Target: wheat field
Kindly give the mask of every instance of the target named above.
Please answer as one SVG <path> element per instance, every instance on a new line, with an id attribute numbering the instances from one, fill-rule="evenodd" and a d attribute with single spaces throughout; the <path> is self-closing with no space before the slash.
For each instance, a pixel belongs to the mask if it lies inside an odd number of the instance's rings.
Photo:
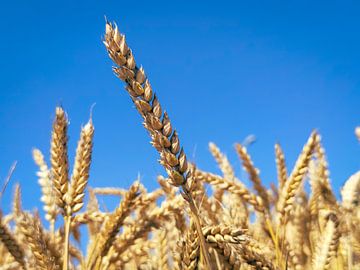
<path id="1" fill-rule="evenodd" d="M 49 164 L 40 150 L 33 149 L 33 158 L 38 167 L 37 175 L 42 194 L 41 199 L 46 216 L 40 217 L 38 211 L 27 211 L 22 208 L 20 186 L 16 186 L 13 197 L 12 212 L 0 215 L 0 270 L 23 269 L 82 269 L 86 270 L 125 269 L 243 269 L 316 269 L 360 269 L 360 172 L 354 173 L 342 187 L 340 200 L 335 196 L 331 186 L 325 152 L 318 131 L 311 132 L 291 171 L 286 166 L 284 153 L 279 143 L 274 147 L 278 184 L 265 187 L 245 145 L 235 144 L 235 150 L 253 186 L 248 188 L 236 175 L 229 160 L 214 143 L 209 143 L 209 149 L 222 173 L 218 175 L 202 170 L 188 160 L 177 133 L 170 119 L 153 90 L 143 68 L 137 64 L 132 51 L 116 25 L 107 22 L 103 41 L 108 54 L 114 63 L 113 71 L 118 78 L 125 83 L 125 89 L 143 120 L 143 124 L 151 139 L 152 146 L 158 151 L 161 163 L 167 174 L 157 176 L 158 189 L 149 192 L 137 179 L 127 190 L 120 187 L 98 188 L 88 186 L 92 157 L 93 137 L 95 129 L 91 118 L 82 128 L 73 165 L 69 165 L 67 128 L 69 123 L 65 110 L 61 107 L 56 107 L 51 138 Z M 120 202 L 114 211 L 110 212 L 100 210 L 98 195 L 119 197 Z M 360 128 L 355 128 L 355 134 L 360 139 Z M 305 188 L 305 183 L 309 183 L 310 191 Z M 85 238 L 80 231 L 88 233 Z"/>

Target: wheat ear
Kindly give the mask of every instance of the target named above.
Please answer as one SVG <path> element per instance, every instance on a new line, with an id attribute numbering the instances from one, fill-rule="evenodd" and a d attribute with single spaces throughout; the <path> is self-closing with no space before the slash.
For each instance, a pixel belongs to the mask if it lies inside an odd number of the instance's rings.
<path id="1" fill-rule="evenodd" d="M 76 152 L 75 162 L 72 176 L 71 185 L 69 192 L 69 199 L 70 201 L 69 206 L 71 209 L 71 213 L 75 213 L 79 211 L 83 205 L 83 201 L 85 194 L 85 189 L 87 185 L 89 177 L 89 173 L 91 161 L 93 141 L 94 127 L 91 118 L 88 123 L 82 128 Z"/>
<path id="2" fill-rule="evenodd" d="M 279 186 L 278 188 L 279 192 L 281 191 L 287 179 L 288 175 L 287 176 L 287 171 L 285 159 L 285 156 L 281 147 L 280 144 L 276 143 L 275 146 L 275 157 L 277 170 L 277 174 Z"/>
<path id="3" fill-rule="evenodd" d="M 216 250 L 216 252 L 222 256 L 224 262 L 231 266 L 231 269 L 239 269 L 241 264 L 241 258 L 239 253 L 237 252 L 236 245 L 238 245 L 244 241 L 244 231 L 240 229 L 234 229 L 230 227 L 223 225 L 217 225 L 215 226 L 208 226 L 203 229 L 203 233 L 206 238 L 206 240 L 210 245 L 210 246 Z"/>
<path id="4" fill-rule="evenodd" d="M 124 219 L 129 215 L 135 205 L 136 199 L 139 195 L 139 182 L 135 182 L 130 188 L 128 192 L 125 195 L 119 206 L 115 210 L 108 218 L 102 228 L 94 242 L 92 247 L 89 253 L 89 259 L 87 263 L 87 269 L 92 269 L 92 268 L 96 262 L 98 266 L 101 265 L 101 258 L 107 255 L 108 252 L 114 241 L 116 236 L 120 229 L 123 224 Z"/>
<path id="5" fill-rule="evenodd" d="M 265 214 L 264 206 L 261 198 L 255 195 L 248 190 L 245 186 L 238 182 L 234 182 L 227 180 L 227 179 L 217 175 L 199 170 L 196 170 L 194 174 L 196 179 L 210 184 L 216 186 L 221 189 L 222 189 L 239 196 L 245 201 L 252 206 L 258 211 Z"/>
<path id="6" fill-rule="evenodd" d="M 187 184 L 187 179 L 191 177 L 191 173 L 189 172 L 187 158 L 184 151 L 181 147 L 177 132 L 172 127 L 168 114 L 162 110 L 161 106 L 158 99 L 154 93 L 142 67 L 137 67 L 133 53 L 126 43 L 125 36 L 120 34 L 119 29 L 108 22 L 106 24 L 106 31 L 104 43 L 110 57 L 119 66 L 113 69 L 116 75 L 127 84 L 126 89 L 134 103 L 138 111 L 144 120 L 144 126 L 149 132 L 152 140 L 152 144 L 160 154 L 160 162 L 164 167 L 168 174 L 171 182 L 174 186 L 181 187 L 183 191 L 183 196 L 188 202 L 198 230 L 202 253 L 205 259 L 208 268 L 211 269 L 209 257 L 204 237 L 202 235 L 200 222 L 197 208 L 190 192 L 190 188 Z"/>
<path id="7" fill-rule="evenodd" d="M 22 269 L 26 269 L 24 258 L 24 252 L 23 250 L 17 242 L 4 223 L 2 219 L 2 216 L 0 212 L 0 242 L 2 242 L 8 251 L 14 258 L 22 268 Z"/>
<path id="8" fill-rule="evenodd" d="M 328 168 L 328 163 L 327 163 L 325 151 L 321 143 L 321 136 L 317 133 L 316 140 L 315 149 L 315 154 L 318 160 L 318 166 L 317 170 L 318 180 L 321 187 L 321 198 L 328 207 L 335 208 L 337 209 L 337 203 L 336 198 L 332 190 L 329 176 L 330 174 Z"/>
<path id="9" fill-rule="evenodd" d="M 291 174 L 285 184 L 279 195 L 278 210 L 281 214 L 281 220 L 285 217 L 284 215 L 290 211 L 292 207 L 297 193 L 304 177 L 307 172 L 310 159 L 314 149 L 316 142 L 316 137 L 317 133 L 313 131 L 309 138 L 297 160 L 294 168 Z"/>
<path id="10" fill-rule="evenodd" d="M 61 107 L 57 107 L 53 127 L 51 145 L 51 162 L 52 168 L 51 168 L 53 184 L 54 188 L 56 192 L 56 202 L 58 206 L 62 211 L 62 214 L 65 215 L 67 210 L 66 209 L 66 196 L 68 189 L 68 172 L 69 170 L 67 150 L 67 140 L 68 142 L 67 131 L 68 121 L 65 112 Z"/>
<path id="11" fill-rule="evenodd" d="M 169 270 L 169 255 L 168 246 L 167 235 L 167 231 L 164 227 L 164 229 L 158 230 L 157 233 L 157 239 L 159 244 L 157 249 L 158 263 L 158 269 L 161 270 Z"/>
<path id="12" fill-rule="evenodd" d="M 253 184 L 254 188 L 263 201 L 263 204 L 266 209 L 269 209 L 269 198 L 266 189 L 262 184 L 259 174 L 259 171 L 254 165 L 249 154 L 247 153 L 247 149 L 243 146 L 241 144 L 237 143 L 235 146 L 237 152 L 239 156 L 239 157 L 242 161 L 243 166 L 249 175 L 249 177 Z"/>
<path id="13" fill-rule="evenodd" d="M 224 177 L 230 179 L 228 180 L 233 180 L 235 179 L 235 175 L 234 170 L 229 161 L 226 155 L 222 153 L 215 143 L 209 143 L 209 149 L 211 153 L 216 161 Z"/>
<path id="14" fill-rule="evenodd" d="M 48 247 L 42 227 L 39 221 L 36 217 L 32 217 L 29 213 L 23 213 L 18 219 L 17 224 L 22 235 L 24 236 L 25 240 L 34 256 L 36 264 L 36 269 L 47 270 L 58 270 L 60 266 L 55 263 L 55 258 L 51 253 Z"/>
<path id="15" fill-rule="evenodd" d="M 322 235 L 322 241 L 319 241 L 316 251 L 313 258 L 313 269 L 321 270 L 325 270 L 329 269 L 332 258 L 336 257 L 338 247 L 339 243 L 340 234 L 339 229 L 339 222 L 337 217 L 334 213 L 330 213 L 327 217 L 327 223 L 324 231 Z"/>
<path id="16" fill-rule="evenodd" d="M 50 229 L 53 233 L 55 221 L 58 213 L 58 208 L 56 204 L 53 183 L 51 177 L 51 172 L 46 163 L 43 155 L 40 150 L 35 148 L 32 152 L 33 158 L 39 169 L 37 173 L 38 178 L 38 182 L 41 188 L 42 193 L 41 200 L 44 204 L 43 208 L 45 212 L 45 219 L 50 222 Z"/>
<path id="17" fill-rule="evenodd" d="M 13 214 L 15 218 L 19 216 L 21 214 L 22 210 L 21 192 L 21 189 L 19 184 L 17 183 L 15 186 L 13 202 Z"/>
<path id="18" fill-rule="evenodd" d="M 181 269 L 188 270 L 194 270 L 198 268 L 198 264 L 200 259 L 200 248 L 197 233 L 196 228 L 193 222 L 191 221 L 190 220 L 190 225 L 186 233 L 186 235 L 184 241 L 184 246 L 181 252 L 182 261 L 182 265 Z"/>

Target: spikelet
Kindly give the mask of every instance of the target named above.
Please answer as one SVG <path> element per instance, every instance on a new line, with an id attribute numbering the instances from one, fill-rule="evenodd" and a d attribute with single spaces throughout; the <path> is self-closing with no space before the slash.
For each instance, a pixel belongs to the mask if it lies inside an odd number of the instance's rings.
<path id="1" fill-rule="evenodd" d="M 51 163 L 52 167 L 51 170 L 54 189 L 56 192 L 56 203 L 61 210 L 63 215 L 65 215 L 67 211 L 67 202 L 68 180 L 69 179 L 68 174 L 69 169 L 67 151 L 67 130 L 68 122 L 67 117 L 64 111 L 61 107 L 57 107 L 56 110 L 55 121 L 54 119 L 53 127 L 51 145 Z"/>
<path id="2" fill-rule="evenodd" d="M 83 205 L 83 200 L 85 195 L 84 191 L 87 185 L 88 180 L 91 161 L 92 150 L 94 129 L 91 118 L 88 123 L 83 127 L 81 131 L 80 138 L 76 152 L 75 162 L 72 177 L 71 185 L 69 194 L 69 198 L 70 202 L 69 205 L 71 213 L 75 213 L 79 211 Z"/>

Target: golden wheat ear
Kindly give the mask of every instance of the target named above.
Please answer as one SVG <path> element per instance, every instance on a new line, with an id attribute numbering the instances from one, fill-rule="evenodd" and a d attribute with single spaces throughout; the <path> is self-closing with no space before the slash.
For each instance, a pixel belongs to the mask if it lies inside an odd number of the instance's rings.
<path id="1" fill-rule="evenodd" d="M 153 92 L 152 88 L 143 68 L 136 65 L 135 59 L 133 53 L 126 43 L 125 36 L 119 33 L 118 27 L 106 22 L 106 31 L 104 43 L 110 57 L 118 67 L 114 67 L 114 72 L 120 79 L 126 83 L 126 89 L 140 114 L 144 120 L 144 127 L 149 131 L 152 141 L 152 145 L 157 149 L 160 154 L 160 162 L 165 168 L 169 175 L 172 184 L 176 186 L 184 186 L 187 177 L 188 169 L 187 159 L 185 154 L 181 147 L 177 132 L 173 128 L 167 113 L 163 111 L 160 103 L 157 97 Z"/>
<path id="2" fill-rule="evenodd" d="M 110 57 L 118 67 L 114 67 L 113 70 L 118 77 L 127 84 L 125 88 L 127 91 L 144 121 L 144 127 L 149 131 L 151 139 L 151 143 L 160 154 L 160 161 L 169 176 L 170 183 L 175 186 L 182 188 L 182 194 L 185 200 L 187 200 L 193 216 L 196 223 L 200 241 L 202 253 L 205 259 L 207 267 L 211 269 L 209 256 L 204 237 L 202 235 L 200 220 L 198 215 L 198 211 L 191 193 L 190 181 L 189 180 L 192 176 L 188 164 L 187 158 L 185 153 L 181 146 L 178 134 L 173 128 L 169 117 L 167 113 L 163 111 L 162 107 L 157 97 L 153 92 L 152 88 L 143 68 L 136 65 L 135 59 L 133 53 L 126 43 L 125 36 L 120 33 L 116 25 L 114 26 L 108 22 L 106 24 L 104 44 Z"/>
<path id="3" fill-rule="evenodd" d="M 0 240 L 3 244 L 7 250 L 13 257 L 20 267 L 20 269 L 26 269 L 24 252 L 20 245 L 9 230 L 5 224 L 2 217 L 2 213 L 0 211 Z"/>
<path id="4" fill-rule="evenodd" d="M 198 266 L 200 259 L 200 249 L 199 242 L 195 225 L 192 221 L 190 221 L 190 225 L 188 229 L 187 230 L 184 241 L 184 246 L 181 252 L 181 258 L 182 264 L 181 269 L 196 269 Z"/>
<path id="5" fill-rule="evenodd" d="M 71 209 L 71 213 L 76 213 L 82 208 L 85 195 L 85 189 L 87 185 L 88 181 L 91 162 L 93 142 L 94 128 L 91 118 L 88 123 L 83 127 L 81 131 L 80 138 L 76 152 L 75 162 L 72 176 L 69 194 L 69 206 Z"/>
<path id="6" fill-rule="evenodd" d="M 51 171 L 48 166 L 45 160 L 44 156 L 40 150 L 35 148 L 32 152 L 33 158 L 36 164 L 39 168 L 37 174 L 38 178 L 38 182 L 41 188 L 42 193 L 41 200 L 44 204 L 43 208 L 45 212 L 45 219 L 50 222 L 50 229 L 53 233 L 55 224 L 56 218 L 59 212 L 59 209 L 56 203 L 55 192 L 51 175 Z"/>
<path id="7" fill-rule="evenodd" d="M 266 188 L 263 185 L 259 175 L 259 171 L 254 165 L 249 154 L 248 155 L 247 149 L 243 146 L 241 144 L 237 143 L 235 146 L 237 152 L 239 156 L 239 157 L 242 161 L 243 166 L 249 175 L 249 177 L 253 184 L 253 186 L 256 191 L 261 198 L 263 202 L 265 209 L 269 210 L 270 206 L 269 199 Z"/>
<path id="8" fill-rule="evenodd" d="M 125 219 L 129 215 L 136 205 L 136 201 L 139 195 L 140 195 L 139 190 L 140 186 L 139 182 L 135 182 L 130 188 L 119 205 L 112 214 L 109 215 L 97 237 L 92 244 L 89 250 L 89 255 L 87 265 L 87 269 L 92 269 L 96 263 L 96 265 L 101 265 L 102 258 L 106 256 L 114 241 Z"/>
<path id="9" fill-rule="evenodd" d="M 284 186 L 279 195 L 279 199 L 278 203 L 277 208 L 280 214 L 280 218 L 282 221 L 292 208 L 294 203 L 295 197 L 300 187 L 304 177 L 308 170 L 308 166 L 316 144 L 316 138 L 317 134 L 314 130 L 311 134 L 296 162 L 295 166 L 291 174 L 288 179 L 285 183 Z"/>
<path id="10" fill-rule="evenodd" d="M 317 269 L 322 270 L 330 269 L 332 259 L 336 257 L 338 249 L 339 243 L 340 234 L 339 227 L 339 221 L 337 217 L 334 213 L 329 213 L 327 217 L 326 216 L 327 221 L 325 229 L 322 235 L 322 241 L 317 242 L 317 247 L 313 257 L 313 269 Z"/>
<path id="11" fill-rule="evenodd" d="M 19 231 L 24 238 L 26 244 L 30 249 L 34 257 L 35 261 L 35 265 L 36 269 L 44 270 L 53 269 L 51 270 L 60 269 L 61 264 L 56 260 L 48 246 L 42 225 L 37 217 L 32 215 L 29 213 L 23 212 L 21 216 L 17 219 L 17 223 Z"/>
<path id="12" fill-rule="evenodd" d="M 68 149 L 67 145 L 68 141 L 67 133 L 68 123 L 67 117 L 65 111 L 61 107 L 57 107 L 55 113 L 55 119 L 53 125 L 52 137 L 51 142 L 51 172 L 54 189 L 55 191 L 56 203 L 61 210 L 63 215 L 66 215 L 67 209 L 67 204 L 68 178 L 69 180 L 68 173 L 69 169 L 68 160 Z"/>
<path id="13" fill-rule="evenodd" d="M 280 193 L 282 188 L 284 185 L 288 177 L 287 172 L 285 157 L 284 153 L 279 143 L 276 143 L 275 146 L 275 157 L 277 170 L 278 184 L 279 182 L 278 188 L 278 192 Z"/>

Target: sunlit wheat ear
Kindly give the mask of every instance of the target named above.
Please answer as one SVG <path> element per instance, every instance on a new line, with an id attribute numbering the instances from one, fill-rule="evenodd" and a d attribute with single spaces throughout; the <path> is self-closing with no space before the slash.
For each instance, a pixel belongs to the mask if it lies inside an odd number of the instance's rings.
<path id="1" fill-rule="evenodd" d="M 158 258 L 157 261 L 157 265 L 158 269 L 165 270 L 169 270 L 169 258 L 170 258 L 169 254 L 168 245 L 167 234 L 167 230 L 164 228 L 157 230 L 157 233 L 154 235 L 156 236 L 154 241 L 158 243 L 157 247 L 156 252 Z"/>
<path id="2" fill-rule="evenodd" d="M 317 244 L 317 248 L 315 253 L 313 257 L 313 269 L 325 270 L 330 269 L 332 259 L 336 257 L 338 248 L 340 235 L 339 228 L 339 223 L 338 219 L 336 215 L 332 213 L 330 213 L 327 218 L 327 221 L 325 229 L 322 234 L 321 239 Z"/>
<path id="3" fill-rule="evenodd" d="M 15 218 L 19 216 L 21 214 L 22 210 L 21 192 L 21 189 L 19 184 L 16 184 L 15 186 L 14 195 L 13 204 L 12 206 L 13 210 L 13 214 Z"/>
<path id="4" fill-rule="evenodd" d="M 45 160 L 43 155 L 40 150 L 35 148 L 32 152 L 33 158 L 39 169 L 37 173 L 38 178 L 38 182 L 41 188 L 42 193 L 41 200 L 44 204 L 43 208 L 45 212 L 45 219 L 49 221 L 54 224 L 57 215 L 59 211 L 56 202 L 55 196 L 56 196 L 51 176 L 51 172 Z"/>
<path id="5" fill-rule="evenodd" d="M 68 140 L 67 133 L 68 122 L 67 117 L 65 111 L 61 107 L 57 107 L 53 127 L 51 145 L 51 167 L 52 179 L 55 192 L 56 202 L 58 206 L 62 211 L 63 215 L 65 215 L 67 211 L 67 200 L 68 182 L 69 178 L 68 175 L 69 167 L 68 163 L 67 144 Z"/>
<path id="6" fill-rule="evenodd" d="M 128 249 L 134 244 L 137 239 L 147 238 L 152 229 L 158 227 L 160 221 L 153 220 L 149 217 L 144 217 L 131 224 L 125 227 L 123 233 L 116 237 L 108 253 L 107 259 L 106 257 L 104 261 L 106 260 L 108 261 L 103 265 L 109 264 L 113 264 L 117 262 L 122 256 L 126 251 Z"/>
<path id="7" fill-rule="evenodd" d="M 327 194 L 322 194 L 327 197 L 326 200 L 331 204 L 336 204 L 336 198 L 332 190 L 330 180 L 330 173 L 328 167 L 327 159 L 326 157 L 325 150 L 322 145 L 321 142 L 321 137 L 318 133 L 316 137 L 315 154 L 318 160 L 318 172 L 319 178 L 322 183 Z"/>
<path id="8" fill-rule="evenodd" d="M 69 192 L 69 207 L 71 208 L 71 212 L 75 213 L 79 211 L 83 205 L 83 202 L 85 194 L 85 189 L 88 182 L 90 166 L 91 162 L 93 141 L 94 127 L 91 118 L 88 123 L 82 128 L 76 152 L 75 162 Z"/>
<path id="9" fill-rule="evenodd" d="M 17 225 L 18 225 L 20 233 L 23 235 L 27 246 L 31 251 L 35 259 L 36 265 L 36 269 L 43 270 L 51 270 L 60 269 L 60 265 L 56 264 L 55 259 L 52 255 L 47 245 L 43 230 L 39 221 L 28 213 L 23 213 L 18 219 Z"/>
<path id="10" fill-rule="evenodd" d="M 310 161 L 309 180 L 312 192 L 310 200 L 310 208 L 312 216 L 317 216 L 322 208 L 323 209 L 332 210 L 338 212 L 339 209 L 337 201 L 331 187 L 328 167 L 326 159 L 325 151 L 321 144 L 321 139 L 320 135 L 316 135 L 316 144 L 314 150 L 314 155 L 316 159 Z"/>
<path id="11" fill-rule="evenodd" d="M 288 175 L 287 176 L 287 171 L 285 159 L 285 156 L 281 147 L 279 143 L 275 144 L 275 157 L 277 170 L 277 174 L 279 186 L 279 191 L 281 190 L 285 183 L 287 179 Z"/>
<path id="12" fill-rule="evenodd" d="M 24 252 L 20 245 L 16 240 L 12 234 L 4 223 L 2 218 L 2 214 L 0 212 L 0 240 L 7 250 L 13 257 L 18 264 L 19 264 L 21 268 L 19 269 L 26 269 L 25 265 L 24 256 Z"/>
<path id="13" fill-rule="evenodd" d="M 105 222 L 103 226 L 91 248 L 89 254 L 90 255 L 87 268 L 91 269 L 98 259 L 101 261 L 101 257 L 106 256 L 110 248 L 126 217 L 130 214 L 133 209 L 135 205 L 136 199 L 139 195 L 139 182 L 135 182 L 130 188 L 128 192 L 125 195 L 119 206 L 115 210 L 108 218 Z"/>
<path id="14" fill-rule="evenodd" d="M 265 213 L 264 205 L 261 198 L 257 196 L 252 193 L 244 186 L 240 183 L 233 182 L 221 177 L 214 174 L 203 172 L 199 170 L 195 170 L 195 177 L 200 181 L 202 181 L 218 187 L 229 192 L 237 195 L 241 197 L 245 201 L 249 204 L 253 206 L 255 209 L 261 213 Z"/>
<path id="15" fill-rule="evenodd" d="M 183 244 L 183 248 L 181 251 L 182 266 L 181 269 L 188 269 L 190 270 L 197 269 L 199 263 L 200 257 L 200 248 L 197 233 L 195 226 L 192 221 L 191 223 L 190 221 L 190 225 L 186 233 L 185 238 Z"/>
<path id="16" fill-rule="evenodd" d="M 274 260 L 273 251 L 271 250 L 265 245 L 261 242 L 255 240 L 250 237 L 245 237 L 245 241 L 239 246 L 238 250 L 239 254 L 244 261 L 256 269 L 276 270 L 280 268 L 275 266 L 273 262 Z"/>
<path id="17" fill-rule="evenodd" d="M 243 166 L 249 175 L 249 177 L 253 184 L 253 186 L 257 193 L 261 198 L 266 209 L 269 209 L 269 198 L 266 189 L 263 185 L 259 175 L 259 171 L 254 165 L 249 154 L 247 153 L 247 149 L 243 146 L 241 144 L 237 143 L 235 146 L 237 152 L 239 156 L 242 161 Z"/>
<path id="18" fill-rule="evenodd" d="M 134 244 L 137 239 L 147 238 L 151 230 L 155 228 L 158 228 L 172 217 L 173 212 L 184 207 L 183 200 L 180 201 L 183 203 L 177 203 L 173 201 L 169 202 L 168 201 L 164 201 L 159 208 L 155 208 L 145 215 L 141 215 L 132 223 L 124 227 L 123 233 L 118 236 L 113 243 L 111 248 L 113 252 L 110 255 L 108 259 L 109 263 L 115 263 L 128 248 Z"/>
<path id="19" fill-rule="evenodd" d="M 197 208 L 191 194 L 190 179 L 192 177 L 185 152 L 181 146 L 178 134 L 173 128 L 169 117 L 167 113 L 163 111 L 162 107 L 157 97 L 153 92 L 152 88 L 143 68 L 136 65 L 135 59 L 131 50 L 126 43 L 125 36 L 120 33 L 117 27 L 107 22 L 104 43 L 110 57 L 118 67 L 113 68 L 114 72 L 120 79 L 126 83 L 126 89 L 137 109 L 144 121 L 144 127 L 149 131 L 151 139 L 151 144 L 156 148 L 160 155 L 160 161 L 169 176 L 170 183 L 175 186 L 182 188 L 182 194 L 185 200 L 188 201 L 192 214 L 195 220 L 200 241 L 202 253 L 205 259 L 207 267 L 211 269 L 210 261 L 204 237 L 202 235 L 200 221 Z"/>
<path id="20" fill-rule="evenodd" d="M 277 209 L 281 214 L 281 218 L 282 217 L 291 210 L 295 199 L 295 195 L 296 195 L 304 177 L 307 172 L 310 159 L 312 155 L 316 142 L 316 137 L 317 133 L 313 131 L 309 138 L 297 160 L 294 168 L 291 174 L 285 184 L 280 194 L 279 195 L 279 199 Z"/>
<path id="21" fill-rule="evenodd" d="M 173 130 L 170 120 L 167 113 L 163 111 L 158 99 L 154 93 L 143 68 L 136 65 L 135 59 L 131 50 L 126 43 L 125 36 L 119 33 L 118 28 L 107 22 L 104 43 L 111 58 L 118 67 L 114 67 L 115 74 L 126 83 L 126 89 L 140 114 L 144 120 L 144 126 L 149 132 L 152 139 L 152 145 L 157 149 L 160 154 L 160 162 L 165 168 L 169 175 L 172 184 L 176 186 L 181 186 L 185 184 L 187 173 L 187 161 L 185 153 L 181 148 L 177 132 Z"/>
<path id="22" fill-rule="evenodd" d="M 240 255 L 237 249 L 238 247 L 245 239 L 243 236 L 244 235 L 244 231 L 240 229 L 233 229 L 225 225 L 219 225 L 215 226 L 211 226 L 203 228 L 203 233 L 207 241 L 212 248 L 215 249 L 222 259 L 224 264 L 232 269 L 239 269 L 242 260 Z"/>
<path id="23" fill-rule="evenodd" d="M 230 180 L 234 180 L 235 178 L 235 174 L 234 170 L 225 154 L 222 153 L 215 143 L 209 143 L 209 149 L 212 155 L 216 161 L 224 177 Z"/>

